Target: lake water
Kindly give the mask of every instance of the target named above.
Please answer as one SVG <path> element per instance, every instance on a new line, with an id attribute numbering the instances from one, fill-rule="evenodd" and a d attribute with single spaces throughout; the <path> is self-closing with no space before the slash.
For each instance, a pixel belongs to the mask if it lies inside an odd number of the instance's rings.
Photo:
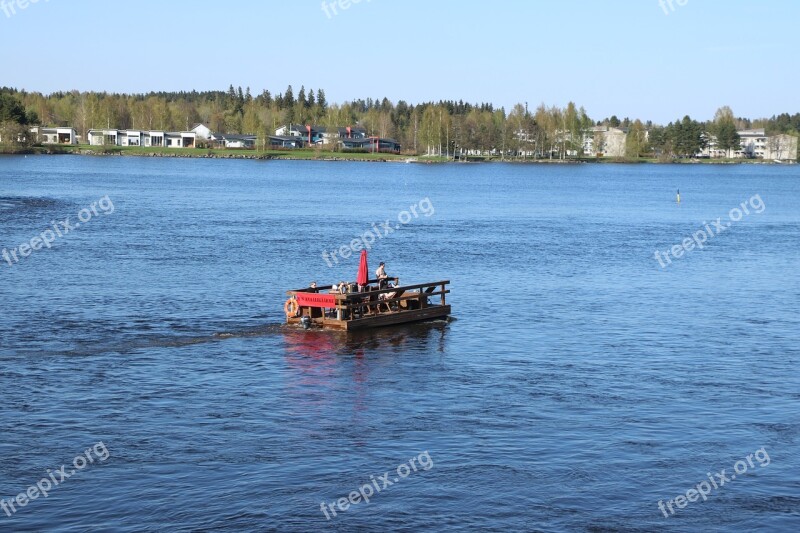
<path id="1" fill-rule="evenodd" d="M 0 262 L 0 431 L 0 497 L 15 507 L 0 511 L 0 531 L 419 531 L 664 531 L 798 530 L 800 521 L 800 166 L 519 165 L 495 164 L 439 165 L 32 156 L 0 158 L 0 248 L 17 253 Z M 341 258 L 341 246 L 388 221 L 392 232 L 371 244 L 370 268 L 380 261 L 405 284 L 450 279 L 453 320 L 350 335 L 285 328 L 282 308 L 286 289 L 356 278 L 358 257 Z M 712 232 L 717 218 L 726 229 L 693 249 L 672 248 L 699 231 Z M 73 475 L 18 498 L 64 464 Z M 21 255 L 19 245 L 52 235 L 50 246 Z"/>

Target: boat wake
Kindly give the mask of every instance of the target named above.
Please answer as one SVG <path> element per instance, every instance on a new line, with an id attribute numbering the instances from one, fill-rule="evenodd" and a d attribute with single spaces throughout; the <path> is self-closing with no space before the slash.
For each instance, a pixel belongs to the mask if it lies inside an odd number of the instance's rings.
<path id="1" fill-rule="evenodd" d="M 325 340 L 320 347 L 331 353 L 343 353 L 358 349 L 396 343 L 402 340 L 426 338 L 433 332 L 442 331 L 454 318 L 443 319 L 413 324 L 392 326 L 378 330 L 370 330 L 358 332 L 348 332 L 315 328 L 306 331 L 302 326 L 290 325 L 280 322 L 213 332 L 206 334 L 172 334 L 168 333 L 148 334 L 117 335 L 103 339 L 79 339 L 70 347 L 44 345 L 17 350 L 5 355 L 24 357 L 88 357 L 109 354 L 126 354 L 143 351 L 204 345 L 238 339 L 280 337 L 289 351 Z"/>
<path id="2" fill-rule="evenodd" d="M 70 357 L 93 356 L 112 353 L 126 354 L 137 351 L 165 348 L 176 348 L 220 342 L 231 339 L 276 336 L 280 334 L 284 325 L 280 323 L 274 323 L 226 331 L 220 331 L 207 334 L 193 334 L 179 335 L 166 333 L 162 334 L 138 335 L 118 335 L 111 339 L 83 339 L 76 341 L 74 345 L 66 349 L 43 346 L 17 350 L 13 354 L 18 356 L 31 357 L 64 356 Z"/>

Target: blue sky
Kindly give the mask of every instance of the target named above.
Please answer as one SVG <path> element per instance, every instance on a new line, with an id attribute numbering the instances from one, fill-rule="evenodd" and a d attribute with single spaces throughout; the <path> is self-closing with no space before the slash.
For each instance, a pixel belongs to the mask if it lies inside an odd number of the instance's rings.
<path id="1" fill-rule="evenodd" d="M 800 17 L 800 2 L 789 0 L 672 0 L 673 9 L 659 6 L 659 0 L 500 0 L 482 2 L 463 0 L 362 0 L 342 9 L 338 0 L 324 12 L 321 0 L 268 1 L 146 0 L 40 0 L 21 9 L 16 0 L 0 0 L 0 84 L 40 92 L 77 89 L 119 92 L 224 89 L 231 85 L 282 92 L 287 86 L 325 89 L 329 102 L 378 96 L 415 102 L 444 99 L 491 103 L 508 108 L 518 102 L 564 105 L 571 100 L 584 107 L 594 120 L 614 114 L 665 123 L 688 114 L 700 120 L 711 118 L 720 105 L 730 105 L 737 116 L 760 117 L 799 110 L 796 24 Z"/>

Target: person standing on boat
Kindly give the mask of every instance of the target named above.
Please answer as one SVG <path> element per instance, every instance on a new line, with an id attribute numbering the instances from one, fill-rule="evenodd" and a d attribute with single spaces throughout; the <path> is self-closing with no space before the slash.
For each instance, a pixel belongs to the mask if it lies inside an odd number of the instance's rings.
<path id="1" fill-rule="evenodd" d="M 378 268 L 376 271 L 376 277 L 378 281 L 379 285 L 379 289 L 386 288 L 387 282 L 389 278 L 385 270 L 385 263 L 381 261 Z"/>

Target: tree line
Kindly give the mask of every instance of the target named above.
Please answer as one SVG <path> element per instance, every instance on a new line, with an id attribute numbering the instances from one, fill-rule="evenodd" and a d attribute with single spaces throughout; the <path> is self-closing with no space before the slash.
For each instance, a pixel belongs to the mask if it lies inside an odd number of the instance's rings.
<path id="1" fill-rule="evenodd" d="M 496 108 L 490 103 L 472 103 L 450 100 L 412 104 L 402 100 L 395 103 L 386 98 L 357 99 L 339 104 L 328 102 L 324 90 L 301 87 L 297 93 L 290 84 L 285 91 L 274 94 L 267 89 L 254 96 L 250 89 L 231 86 L 226 91 L 154 92 L 143 94 L 124 94 L 70 91 L 45 94 L 0 87 L 0 120 L 8 134 L 9 128 L 38 124 L 49 126 L 73 126 L 84 139 L 90 128 L 108 128 L 182 131 L 202 122 L 215 132 L 254 134 L 264 138 L 286 123 L 312 124 L 324 127 L 361 126 L 371 135 L 396 139 L 407 152 L 442 155 L 452 154 L 454 150 L 509 154 L 525 157 L 565 158 L 584 155 L 584 134 L 590 127 L 599 125 L 622 128 L 628 133 L 625 149 L 626 156 L 664 155 L 682 157 L 694 156 L 715 135 L 719 149 L 731 151 L 738 146 L 737 129 L 765 128 L 768 135 L 800 132 L 800 113 L 779 115 L 766 119 L 752 120 L 734 116 L 729 107 L 720 108 L 712 121 L 699 123 L 688 116 L 664 126 L 614 116 L 596 121 L 591 119 L 583 108 L 571 102 L 564 107 L 540 105 L 529 110 L 527 103 L 519 103 L 510 109 Z M 594 149 L 603 142 L 598 136 Z"/>

